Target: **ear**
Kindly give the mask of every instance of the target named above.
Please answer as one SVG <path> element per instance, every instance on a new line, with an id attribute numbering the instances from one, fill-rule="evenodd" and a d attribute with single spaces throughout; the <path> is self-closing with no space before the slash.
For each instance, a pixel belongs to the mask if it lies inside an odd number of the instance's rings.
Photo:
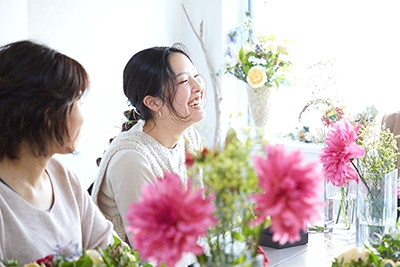
<path id="1" fill-rule="evenodd" d="M 160 110 L 163 105 L 163 104 L 160 98 L 147 95 L 143 100 L 144 105 L 148 107 L 151 110 L 157 112 Z"/>

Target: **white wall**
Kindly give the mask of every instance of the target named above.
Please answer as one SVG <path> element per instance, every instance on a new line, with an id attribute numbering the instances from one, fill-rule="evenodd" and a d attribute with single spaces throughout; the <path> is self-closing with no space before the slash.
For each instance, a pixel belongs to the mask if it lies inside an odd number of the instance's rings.
<path id="1" fill-rule="evenodd" d="M 0 0 L 0 45 L 2 45 L 18 40 L 27 38 L 28 34 L 28 11 L 27 0 L 12 0 L 14 1 L 6 0 Z"/>
<path id="2" fill-rule="evenodd" d="M 126 63 L 134 53 L 151 46 L 169 46 L 176 42 L 182 42 L 188 47 L 200 71 L 207 80 L 208 95 L 207 118 L 197 126 L 207 146 L 212 144 L 215 121 L 212 88 L 203 52 L 187 20 L 179 0 L 153 0 L 149 1 L 129 0 L 114 1 L 110 0 L 18 0 L 14 1 L 0 0 L 0 45 L 27 38 L 43 43 L 79 61 L 88 71 L 91 81 L 91 90 L 84 100 L 85 122 L 82 131 L 82 135 L 77 148 L 78 155 L 58 155 L 81 179 L 84 185 L 88 186 L 95 177 L 97 171 L 96 160 L 108 146 L 109 139 L 119 133 L 123 118 L 122 112 L 129 108 L 122 90 L 122 73 Z M 221 59 L 221 36 L 220 23 L 221 1 L 192 1 L 188 0 L 183 2 L 191 16 L 196 27 L 204 20 L 204 35 L 213 63 L 217 67 Z"/>

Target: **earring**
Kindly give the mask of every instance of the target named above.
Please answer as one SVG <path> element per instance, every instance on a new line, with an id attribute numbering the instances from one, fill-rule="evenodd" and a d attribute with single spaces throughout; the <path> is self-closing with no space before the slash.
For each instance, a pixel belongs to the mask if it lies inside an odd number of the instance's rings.
<path id="1" fill-rule="evenodd" d="M 157 114 L 157 118 L 158 116 L 160 118 L 162 115 L 163 114 L 159 111 Z"/>

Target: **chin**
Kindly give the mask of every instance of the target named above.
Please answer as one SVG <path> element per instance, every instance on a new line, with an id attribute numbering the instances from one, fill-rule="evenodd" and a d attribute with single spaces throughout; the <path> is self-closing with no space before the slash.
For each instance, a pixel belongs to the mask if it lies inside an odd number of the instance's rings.
<path id="1" fill-rule="evenodd" d="M 205 113 L 204 109 L 202 113 L 198 113 L 193 116 L 192 120 L 194 123 L 202 121 L 204 118 L 205 120 L 206 115 L 206 111 Z"/>

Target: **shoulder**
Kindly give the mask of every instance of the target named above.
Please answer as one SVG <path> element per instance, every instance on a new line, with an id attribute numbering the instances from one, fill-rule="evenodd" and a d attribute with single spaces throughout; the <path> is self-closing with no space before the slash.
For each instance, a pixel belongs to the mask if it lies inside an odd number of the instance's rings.
<path id="1" fill-rule="evenodd" d="M 74 173 L 70 170 L 59 160 L 53 157 L 49 160 L 49 161 L 46 167 L 46 170 L 48 173 L 56 183 L 60 185 L 60 187 L 81 187 L 80 182 L 78 178 L 75 173 Z"/>

